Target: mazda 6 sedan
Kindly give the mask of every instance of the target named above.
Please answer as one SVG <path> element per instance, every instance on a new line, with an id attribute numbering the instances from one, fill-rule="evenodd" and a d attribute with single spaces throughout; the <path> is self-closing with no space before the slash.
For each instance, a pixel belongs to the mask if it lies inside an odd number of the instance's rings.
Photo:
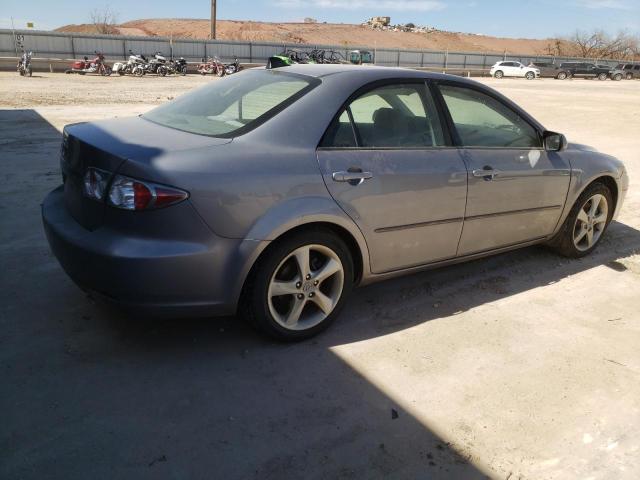
<path id="1" fill-rule="evenodd" d="M 306 339 L 327 327 L 338 315 L 353 287 L 419 270 L 485 256 L 534 244 L 548 244 L 567 257 L 580 257 L 592 251 L 620 209 L 629 182 L 622 162 L 582 145 L 568 145 L 564 136 L 547 130 L 532 117 L 498 92 L 468 79 L 406 69 L 336 65 L 298 65 L 277 69 L 251 69 L 207 85 L 137 117 L 76 124 L 64 128 L 61 153 L 63 184 L 47 196 L 41 209 L 49 245 L 68 275 L 83 288 L 137 312 L 173 317 L 231 315 L 238 313 L 264 332 L 282 340 Z"/>

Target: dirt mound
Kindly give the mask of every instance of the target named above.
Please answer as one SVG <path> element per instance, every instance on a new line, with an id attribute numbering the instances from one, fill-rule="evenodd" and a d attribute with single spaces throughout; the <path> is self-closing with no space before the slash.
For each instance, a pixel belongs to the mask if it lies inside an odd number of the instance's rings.
<path id="1" fill-rule="evenodd" d="M 439 50 L 497 53 L 545 54 L 554 41 L 550 39 L 522 39 L 502 38 L 480 35 L 439 31 L 420 33 L 372 29 L 365 26 L 350 24 L 304 23 L 276 23 L 245 21 L 219 20 L 217 26 L 217 37 L 222 40 L 238 40 L 327 45 L 360 46 L 387 48 Z M 205 39 L 209 37 L 209 21 L 205 19 L 141 19 L 124 23 L 114 28 L 123 35 L 160 36 L 172 36 L 176 38 L 188 38 Z M 96 29 L 92 24 L 60 26 L 56 31 L 69 32 L 95 33 Z"/>

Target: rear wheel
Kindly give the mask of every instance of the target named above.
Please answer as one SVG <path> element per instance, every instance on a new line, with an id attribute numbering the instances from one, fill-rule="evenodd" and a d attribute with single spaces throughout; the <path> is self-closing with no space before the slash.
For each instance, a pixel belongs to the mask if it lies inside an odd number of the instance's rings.
<path id="1" fill-rule="evenodd" d="M 254 268 L 243 291 L 240 312 L 254 327 L 279 340 L 294 341 L 309 338 L 327 328 L 336 318 L 353 286 L 353 262 L 348 249 L 340 238 L 325 230 L 314 230 L 296 233 L 276 243 L 263 255 Z"/>
<path id="2" fill-rule="evenodd" d="M 502 71 L 499 70 L 495 72 L 494 75 L 495 78 L 499 79 L 503 78 L 504 74 Z"/>
<path id="3" fill-rule="evenodd" d="M 605 72 L 598 74 L 597 78 L 601 81 L 605 81 L 606 80 L 608 76 Z"/>
<path id="4" fill-rule="evenodd" d="M 583 192 L 575 203 L 557 235 L 550 241 L 550 246 L 563 255 L 572 258 L 577 258 L 587 255 L 596 247 L 609 224 L 613 215 L 614 206 L 611 191 L 604 185 L 600 183 L 594 183 Z"/>
<path id="5" fill-rule="evenodd" d="M 167 75 L 168 71 L 166 67 L 164 66 L 159 66 L 157 69 L 157 73 L 158 75 L 163 77 Z"/>
<path id="6" fill-rule="evenodd" d="M 219 78 L 220 77 L 224 76 L 225 73 L 224 68 L 220 67 L 218 69 L 217 67 L 216 74 Z"/>
<path id="7" fill-rule="evenodd" d="M 559 72 L 556 78 L 560 80 L 565 80 L 568 76 L 566 72 Z"/>
<path id="8" fill-rule="evenodd" d="M 629 80 L 631 80 L 633 78 L 633 74 L 631 73 L 627 73 L 626 75 L 626 79 Z"/>

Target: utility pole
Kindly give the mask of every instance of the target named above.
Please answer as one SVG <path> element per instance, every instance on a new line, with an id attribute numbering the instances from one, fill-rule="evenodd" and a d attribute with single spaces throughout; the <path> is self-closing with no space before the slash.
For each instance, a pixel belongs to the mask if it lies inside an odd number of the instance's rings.
<path id="1" fill-rule="evenodd" d="M 216 0 L 211 0 L 211 12 L 210 31 L 210 35 L 211 39 L 216 39 Z"/>

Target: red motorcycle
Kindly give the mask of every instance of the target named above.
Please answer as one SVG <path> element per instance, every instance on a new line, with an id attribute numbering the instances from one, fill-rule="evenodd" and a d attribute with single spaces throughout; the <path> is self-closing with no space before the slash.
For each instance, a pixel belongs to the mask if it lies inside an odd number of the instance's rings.
<path id="1" fill-rule="evenodd" d="M 84 59 L 75 61 L 71 66 L 72 67 L 64 72 L 68 74 L 76 73 L 83 75 L 88 73 L 93 74 L 98 74 L 103 76 L 107 76 L 111 75 L 112 71 L 111 67 L 107 66 L 105 63 L 105 58 L 103 54 L 96 51 L 95 53 L 96 57 L 90 61 L 86 55 Z"/>
<path id="2" fill-rule="evenodd" d="M 202 59 L 202 63 L 198 65 L 197 71 L 202 75 L 213 74 L 221 78 L 225 73 L 225 66 L 218 57 L 214 56 L 209 58 L 208 60 Z"/>

